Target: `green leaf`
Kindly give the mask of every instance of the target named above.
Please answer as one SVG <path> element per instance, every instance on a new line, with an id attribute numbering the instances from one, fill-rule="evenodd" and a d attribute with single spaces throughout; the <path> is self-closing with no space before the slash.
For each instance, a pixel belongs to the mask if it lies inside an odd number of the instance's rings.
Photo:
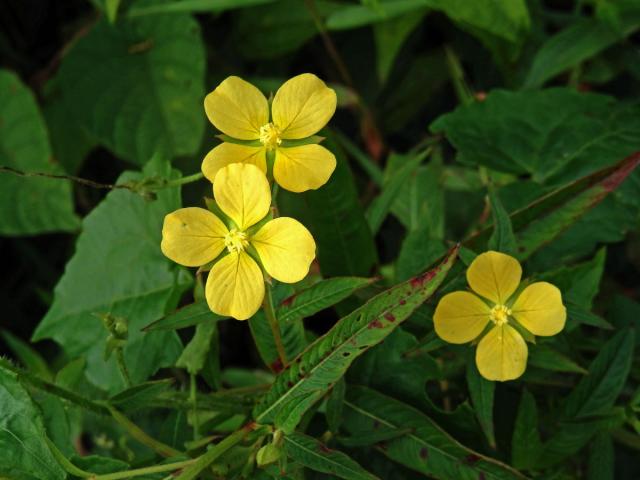
<path id="1" fill-rule="evenodd" d="M 482 101 L 459 107 L 453 112 L 439 117 L 431 126 L 432 132 L 443 132 L 458 151 L 458 158 L 462 163 L 483 165 L 499 171 L 520 174 L 531 174 L 536 182 L 551 182 L 557 184 L 569 181 L 615 163 L 639 149 L 635 140 L 640 134 L 640 118 L 638 105 L 619 104 L 614 98 L 605 95 L 580 93 L 567 88 L 555 88 L 539 91 L 513 92 L 494 90 Z"/>
<path id="2" fill-rule="evenodd" d="M 402 243 L 396 264 L 396 280 L 403 281 L 413 276 L 433 264 L 437 259 L 441 257 L 446 250 L 445 242 L 439 239 L 429 238 L 431 227 L 428 222 L 426 222 L 416 230 L 409 232 Z"/>
<path id="3" fill-rule="evenodd" d="M 344 400 L 347 386 L 344 377 L 336 382 L 327 398 L 325 409 L 325 414 L 327 423 L 331 432 L 337 434 L 341 425 L 344 406 Z"/>
<path id="4" fill-rule="evenodd" d="M 374 199 L 368 207 L 366 215 L 371 231 L 375 236 L 389 212 L 394 201 L 405 186 L 410 176 L 415 172 L 418 167 L 430 152 L 430 148 L 416 155 L 409 159 L 398 169 L 387 176 L 383 184 L 381 194 Z"/>
<path id="5" fill-rule="evenodd" d="M 174 383 L 174 379 L 164 379 L 166 380 L 149 381 L 127 389 L 109 398 L 109 403 L 118 409 L 126 412 L 133 411 L 143 408 L 148 408 L 149 402 L 168 390 L 170 386 Z"/>
<path id="6" fill-rule="evenodd" d="M 274 3 L 276 0 L 180 0 L 178 1 L 168 1 L 143 4 L 145 3 L 141 2 L 132 5 L 127 12 L 127 17 L 135 17 L 147 15 L 153 15 L 165 13 L 207 13 L 222 12 L 228 10 L 244 8 L 263 4 Z"/>
<path id="7" fill-rule="evenodd" d="M 604 432 L 595 436 L 589 447 L 589 455 L 587 467 L 587 480 L 615 480 L 615 455 L 613 443 L 610 434 Z"/>
<path id="8" fill-rule="evenodd" d="M 336 323 L 332 329 L 313 343 L 277 377 L 271 388 L 254 410 L 254 419 L 260 423 L 272 423 L 288 433 L 292 432 L 306 411 L 318 400 L 341 378 L 354 360 L 366 350 L 379 343 L 410 315 L 415 309 L 431 296 L 443 280 L 456 258 L 457 248 L 454 248 L 437 268 L 396 286 L 378 295 Z"/>
<path id="9" fill-rule="evenodd" d="M 105 146 L 117 155 L 143 166 L 157 151 L 169 157 L 194 154 L 198 150 L 205 126 L 203 112 L 205 56 L 198 23 L 188 15 L 173 14 L 135 20 L 123 19 L 113 26 L 105 20 L 98 22 L 85 37 L 80 38 L 63 60 L 59 73 L 59 81 L 65 102 L 77 121 Z"/>
<path id="10" fill-rule="evenodd" d="M 62 480 L 66 478 L 66 474 L 55 459 L 50 451 L 45 439 L 46 434 L 40 413 L 33 403 L 27 392 L 18 381 L 13 373 L 0 368 L 0 402 L 2 413 L 0 420 L 0 448 L 2 459 L 0 463 L 0 475 L 6 475 L 12 480 Z"/>
<path id="11" fill-rule="evenodd" d="M 65 180 L 36 177 L 22 177 L 0 169 L 0 235 L 31 235 L 55 231 L 73 231 L 79 227 L 79 221 L 74 212 L 70 183 Z M 32 93 L 24 86 L 16 75 L 6 70 L 0 70 L 0 167 L 4 166 L 26 172 L 37 172 L 53 174 L 62 174 L 61 168 L 56 165 L 51 153 L 45 124 Z"/>
<path id="12" fill-rule="evenodd" d="M 7 330 L 2 329 L 0 333 L 4 341 L 16 357 L 24 366 L 30 372 L 46 380 L 50 381 L 53 379 L 53 375 L 45 359 L 34 349 L 27 343 L 12 334 Z"/>
<path id="13" fill-rule="evenodd" d="M 175 330 L 193 326 L 207 322 L 216 323 L 221 320 L 228 318 L 217 315 L 210 310 L 206 301 L 198 301 L 176 310 L 160 319 L 151 323 L 143 328 L 143 331 L 150 332 L 160 330 Z"/>
<path id="14" fill-rule="evenodd" d="M 329 15 L 326 22 L 327 27 L 331 30 L 339 30 L 350 29 L 393 19 L 398 16 L 410 13 L 421 18 L 421 15 L 416 15 L 416 11 L 424 11 L 429 5 L 429 0 L 380 0 L 374 8 L 367 5 L 346 5 L 337 10 Z"/>
<path id="15" fill-rule="evenodd" d="M 345 275 L 358 276 L 369 276 L 377 260 L 377 254 L 373 238 L 360 204 L 354 178 L 343 152 L 329 137 L 324 145 L 335 154 L 337 162 L 336 168 L 327 184 L 317 190 L 296 194 L 280 191 L 278 198 L 279 206 L 283 214 L 299 218 L 312 233 L 318 248 L 318 258 L 323 276 L 330 277 Z"/>
<path id="16" fill-rule="evenodd" d="M 528 364 L 540 368 L 551 371 L 586 374 L 589 372 L 570 358 L 563 354 L 545 345 L 538 344 L 529 347 L 529 351 Z"/>
<path id="17" fill-rule="evenodd" d="M 474 358 L 471 355 L 467 362 L 466 374 L 467 384 L 470 396 L 476 416 L 491 448 L 496 449 L 496 444 L 493 414 L 494 404 L 495 382 L 489 381 L 483 378 L 478 372 Z"/>
<path id="18" fill-rule="evenodd" d="M 535 398 L 528 390 L 524 390 L 519 405 L 514 428 L 511 445 L 511 456 L 512 464 L 515 468 L 527 470 L 535 468 L 537 458 L 540 454 L 542 445 L 538 428 L 538 413 Z"/>
<path id="19" fill-rule="evenodd" d="M 365 287 L 370 285 L 378 279 L 374 278 L 348 277 L 333 277 L 335 278 L 324 279 L 313 285 L 284 299 L 277 310 L 277 314 L 279 321 L 285 324 L 297 320 L 309 317 L 344 300 L 357 291 Z"/>
<path id="20" fill-rule="evenodd" d="M 385 84 L 394 64 L 395 59 L 409 35 L 422 21 L 426 12 L 426 9 L 422 11 L 416 11 L 392 18 L 374 25 L 374 35 L 376 46 L 376 63 L 378 78 L 381 84 Z"/>
<path id="21" fill-rule="evenodd" d="M 567 317 L 570 324 L 566 327 L 571 330 L 572 328 L 571 323 L 580 323 L 598 328 L 609 330 L 613 329 L 613 325 L 603 318 L 591 312 L 585 308 L 566 301 L 565 305 L 567 309 Z"/>
<path id="22" fill-rule="evenodd" d="M 411 433 L 377 444 L 376 449 L 390 459 L 431 478 L 455 480 L 500 479 L 516 479 L 525 477 L 506 465 L 469 449 L 460 444 L 441 429 L 428 417 L 413 407 L 364 387 L 353 386 L 348 389 L 346 404 L 345 429 L 355 437 L 366 435 L 380 428 L 397 429 L 411 429 Z"/>
<path id="23" fill-rule="evenodd" d="M 365 469 L 343 452 L 329 448 L 314 438 L 303 434 L 294 432 L 284 437 L 284 443 L 287 454 L 295 461 L 312 470 L 331 475 L 334 478 L 339 478 L 349 480 L 374 480 L 378 478 L 374 475 L 366 471 Z"/>
<path id="24" fill-rule="evenodd" d="M 509 216 L 503 205 L 493 189 L 489 190 L 489 198 L 493 220 L 493 233 L 489 240 L 488 245 L 489 249 L 509 254 L 514 254 L 517 250 L 517 244 Z"/>
<path id="25" fill-rule="evenodd" d="M 594 56 L 637 30 L 640 26 L 638 15 L 630 15 L 623 17 L 624 24 L 619 31 L 599 19 L 582 18 L 551 37 L 543 44 L 534 57 L 528 74 L 522 88 L 536 88 L 542 86 L 546 81 Z"/>
<path id="26" fill-rule="evenodd" d="M 177 268 L 160 251 L 161 232 L 164 215 L 180 207 L 179 188 L 167 188 L 159 192 L 157 200 L 150 202 L 126 190 L 114 190 L 83 220 L 83 231 L 77 241 L 75 254 L 67 264 L 65 272 L 55 288 L 53 304 L 35 331 L 33 340 L 51 338 L 61 345 L 70 357 L 87 356 L 86 376 L 92 383 L 113 393 L 124 386 L 113 356 L 107 363 L 102 359 L 107 331 L 96 314 L 108 313 L 127 319 L 129 323 L 129 336 L 123 353 L 134 383 L 143 381 L 160 368 L 173 365 L 181 350 L 180 341 L 174 332 L 157 331 L 146 333 L 141 332 L 142 327 L 164 315 L 166 309 L 174 306 L 178 296 L 187 284 L 181 269 Z M 120 183 L 157 175 L 166 178 L 175 178 L 167 162 L 153 161 L 144 170 L 144 174 L 127 172 L 119 178 Z"/>
<path id="27" fill-rule="evenodd" d="M 176 367 L 186 368 L 189 374 L 194 375 L 198 374 L 203 368 L 211 347 L 212 341 L 216 328 L 216 323 L 212 322 L 205 322 L 197 325 L 194 336 L 185 348 L 176 363 Z"/>

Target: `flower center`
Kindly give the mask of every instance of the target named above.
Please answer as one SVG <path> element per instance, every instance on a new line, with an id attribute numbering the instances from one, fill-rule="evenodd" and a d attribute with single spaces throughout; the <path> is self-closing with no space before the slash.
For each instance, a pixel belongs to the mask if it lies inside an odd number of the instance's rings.
<path id="1" fill-rule="evenodd" d="M 233 228 L 225 235 L 224 240 L 225 245 L 230 253 L 238 253 L 243 251 L 249 244 L 246 233 Z"/>
<path id="2" fill-rule="evenodd" d="M 260 127 L 260 142 L 269 150 L 273 150 L 282 143 L 282 139 L 280 137 L 281 131 L 277 126 L 270 122 Z"/>
<path id="3" fill-rule="evenodd" d="M 491 309 L 490 316 L 491 320 L 498 326 L 505 325 L 508 321 L 508 317 L 513 312 L 509 308 L 504 305 L 496 305 Z"/>

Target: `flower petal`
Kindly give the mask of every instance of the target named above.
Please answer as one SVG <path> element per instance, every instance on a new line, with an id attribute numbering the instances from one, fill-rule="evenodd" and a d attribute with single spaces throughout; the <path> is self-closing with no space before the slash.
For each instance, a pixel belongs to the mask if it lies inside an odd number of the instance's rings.
<path id="1" fill-rule="evenodd" d="M 522 269 L 518 261 L 514 258 L 505 254 L 493 251 L 488 251 L 477 256 L 473 261 L 469 267 L 466 274 L 467 280 L 470 286 L 475 292 L 497 304 L 504 304 L 514 292 L 519 285 L 522 273 Z"/>
<path id="2" fill-rule="evenodd" d="M 267 169 L 266 164 L 266 153 L 264 148 L 241 145 L 232 143 L 224 142 L 211 150 L 204 158 L 201 169 L 206 178 L 213 183 L 215 176 L 220 169 L 232 163 L 243 163 L 252 164 L 256 166 L 266 174 Z"/>
<path id="3" fill-rule="evenodd" d="M 277 149 L 273 171 L 276 182 L 285 189 L 296 193 L 319 188 L 328 181 L 336 166 L 335 156 L 328 149 L 316 144 L 310 144 L 301 146 Z"/>
<path id="4" fill-rule="evenodd" d="M 259 138 L 260 127 L 268 123 L 269 119 L 269 109 L 267 99 L 256 87 L 236 76 L 229 76 L 218 87 L 206 96 L 204 102 L 205 111 L 212 124 L 220 131 L 232 137 L 243 140 L 255 140 Z"/>
<path id="5" fill-rule="evenodd" d="M 281 137 L 285 139 L 300 139 L 313 135 L 326 125 L 335 112 L 337 101 L 336 93 L 314 74 L 305 73 L 292 78 L 283 84 L 276 93 L 272 105 L 272 117 L 275 124 L 281 131 Z"/>
<path id="6" fill-rule="evenodd" d="M 165 216 L 162 233 L 161 249 L 164 255 L 175 262 L 185 266 L 201 266 L 215 259 L 224 249 L 224 237 L 228 231 L 223 222 L 211 212 L 202 208 L 191 207 L 177 210 Z"/>
<path id="7" fill-rule="evenodd" d="M 259 267 L 251 257 L 244 252 L 232 252 L 213 265 L 207 280 L 205 293 L 208 304 L 212 311 L 220 315 L 229 316 L 241 320 L 249 319 L 259 309 L 264 297 L 264 277 Z"/>
<path id="8" fill-rule="evenodd" d="M 566 319 L 566 309 L 563 304 L 560 290 L 552 284 L 545 282 L 537 282 L 526 287 L 520 294 L 511 308 L 512 314 L 520 324 L 535 335 L 542 336 L 551 336 L 560 332 L 564 327 Z"/>
<path id="9" fill-rule="evenodd" d="M 310 265 L 314 258 L 316 246 L 313 238 L 309 231 L 299 222 L 292 218 L 280 217 L 265 224 L 251 239 L 251 243 L 258 253 L 265 269 L 273 278 L 286 283 L 293 283 L 301 280 L 307 275 Z"/>
<path id="10" fill-rule="evenodd" d="M 460 291 L 456 291 L 448 294 L 441 298 L 437 306 L 433 317 L 435 330 L 438 336 L 449 343 L 460 344 L 470 342 L 480 335 L 490 320 L 490 308 L 482 300 L 472 293 Z"/>
<path id="11" fill-rule="evenodd" d="M 479 342 L 476 353 L 476 362 L 479 372 L 485 379 L 495 381 L 504 381 L 516 379 L 522 375 L 526 368 L 528 353 L 527 345 L 521 335 L 514 328 L 505 324 L 491 329 Z"/>
<path id="12" fill-rule="evenodd" d="M 221 210 L 233 220 L 238 228 L 242 231 L 259 221 L 267 215 L 271 202 L 271 194 L 268 182 L 264 173 L 255 165 L 244 163 L 233 163 L 219 170 L 213 182 L 214 197 Z"/>

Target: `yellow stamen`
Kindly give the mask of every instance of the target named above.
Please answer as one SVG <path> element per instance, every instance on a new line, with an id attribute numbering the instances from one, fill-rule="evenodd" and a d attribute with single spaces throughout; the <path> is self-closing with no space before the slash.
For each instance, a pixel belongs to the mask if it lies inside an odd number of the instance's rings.
<path id="1" fill-rule="evenodd" d="M 282 139 L 280 137 L 281 131 L 277 126 L 272 123 L 268 123 L 260 127 L 260 142 L 264 145 L 267 150 L 273 150 L 279 146 L 282 142 Z"/>
<path id="2" fill-rule="evenodd" d="M 504 325 L 508 322 L 508 318 L 512 312 L 509 308 L 504 305 L 495 305 L 492 309 L 490 313 L 490 317 L 493 322 L 498 326 Z"/>
<path id="3" fill-rule="evenodd" d="M 245 232 L 239 231 L 233 228 L 225 235 L 224 240 L 225 245 L 230 253 L 241 252 L 249 245 L 249 241 L 247 239 L 247 235 Z"/>

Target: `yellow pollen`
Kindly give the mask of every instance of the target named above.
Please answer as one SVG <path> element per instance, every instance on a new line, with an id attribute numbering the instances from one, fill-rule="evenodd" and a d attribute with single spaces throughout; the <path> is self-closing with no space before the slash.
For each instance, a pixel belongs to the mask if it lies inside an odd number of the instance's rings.
<path id="1" fill-rule="evenodd" d="M 225 245 L 230 253 L 238 252 L 242 252 L 249 244 L 246 232 L 238 231 L 234 228 L 225 235 L 224 240 Z"/>
<path id="2" fill-rule="evenodd" d="M 282 139 L 280 137 L 281 131 L 277 126 L 272 123 L 268 123 L 260 127 L 260 142 L 269 150 L 273 150 L 282 143 Z"/>
<path id="3" fill-rule="evenodd" d="M 504 305 L 496 305 L 491 309 L 490 316 L 491 320 L 498 326 L 505 325 L 508 321 L 508 317 L 513 312 L 509 308 Z"/>

